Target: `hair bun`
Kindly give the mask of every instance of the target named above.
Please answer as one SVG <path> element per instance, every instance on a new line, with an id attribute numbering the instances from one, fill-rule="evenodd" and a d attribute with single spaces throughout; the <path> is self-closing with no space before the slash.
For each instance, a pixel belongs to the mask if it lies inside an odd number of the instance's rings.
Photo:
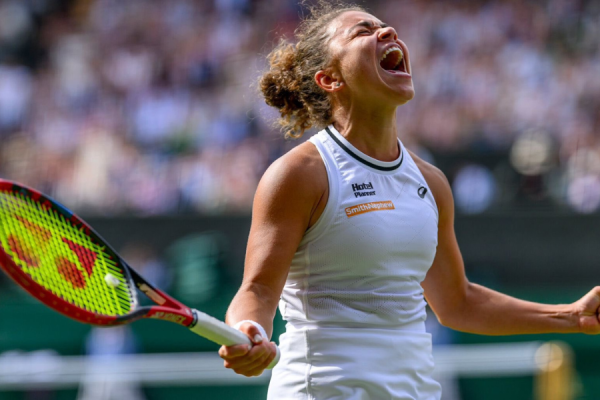
<path id="1" fill-rule="evenodd" d="M 269 70 L 264 73 L 259 82 L 259 86 L 267 104 L 278 109 L 281 116 L 278 122 L 286 136 L 296 138 L 312 127 L 323 127 L 331 123 L 332 117 L 331 103 L 328 94 L 316 84 L 314 77 L 318 71 L 326 68 L 329 63 L 327 27 L 334 19 L 343 13 L 349 11 L 364 11 L 362 8 L 324 0 L 319 0 L 315 7 L 310 7 L 311 16 L 303 20 L 294 34 L 297 40 L 296 46 L 282 39 L 268 56 Z"/>
<path id="2" fill-rule="evenodd" d="M 299 97 L 297 92 L 291 87 L 290 82 L 286 82 L 286 80 L 280 79 L 280 76 L 266 76 L 261 84 L 264 97 L 267 104 L 277 108 L 281 111 L 290 111 L 292 112 L 303 108 L 303 104 Z"/>
<path id="3" fill-rule="evenodd" d="M 300 99 L 297 92 L 300 86 L 295 73 L 296 61 L 295 45 L 282 41 L 276 49 L 270 54 L 269 59 L 270 69 L 262 78 L 260 82 L 261 90 L 267 104 L 277 108 L 282 112 L 288 112 L 297 110 L 303 107 L 302 101 Z"/>

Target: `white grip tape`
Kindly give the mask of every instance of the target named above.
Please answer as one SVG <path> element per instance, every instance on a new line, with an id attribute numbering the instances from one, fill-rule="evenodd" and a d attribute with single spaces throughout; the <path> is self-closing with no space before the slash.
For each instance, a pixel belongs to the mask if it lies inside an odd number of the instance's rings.
<path id="1" fill-rule="evenodd" d="M 197 310 L 191 309 L 196 319 L 195 325 L 188 327 L 191 331 L 209 340 L 222 345 L 229 346 L 241 344 L 253 344 L 246 334 L 234 328 L 215 318 Z M 267 368 L 272 369 L 278 362 L 280 358 L 280 351 L 277 346 L 277 353 L 275 358 Z M 265 332 L 264 339 L 268 340 Z M 262 328 L 261 335 L 264 331 L 264 328 Z"/>
<path id="2" fill-rule="evenodd" d="M 258 323 L 252 320 L 242 320 L 237 323 L 233 326 L 234 328 L 239 330 L 240 326 L 247 322 L 255 326 L 259 331 L 263 339 L 269 340 L 269 338 L 264 328 Z"/>
<path id="3" fill-rule="evenodd" d="M 275 357 L 272 362 L 271 362 L 267 368 L 267 369 L 271 369 L 275 367 L 279 361 L 281 357 L 281 353 L 279 348 L 280 347 L 276 346 L 276 350 L 277 352 Z"/>
<path id="4" fill-rule="evenodd" d="M 235 324 L 233 328 L 238 329 L 245 323 L 249 323 L 255 326 L 259 331 L 263 339 L 268 341 L 270 339 L 269 338 L 264 328 L 259 323 L 252 320 L 242 320 Z M 280 356 L 281 356 L 279 347 L 276 347 L 277 353 L 275 357 L 271 363 L 267 368 L 267 369 L 271 369 L 279 362 Z"/>
<path id="5" fill-rule="evenodd" d="M 229 346 L 240 344 L 251 344 L 250 339 L 243 333 L 238 330 L 231 327 L 218 319 L 196 310 L 192 310 L 196 318 L 196 323 L 188 329 L 201 336 L 218 344 Z"/>

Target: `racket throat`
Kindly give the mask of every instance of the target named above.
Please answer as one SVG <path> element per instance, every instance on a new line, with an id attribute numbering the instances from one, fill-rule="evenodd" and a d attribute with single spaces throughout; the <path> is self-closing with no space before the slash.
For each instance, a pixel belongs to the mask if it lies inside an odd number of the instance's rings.
<path id="1" fill-rule="evenodd" d="M 138 289 L 141 291 L 152 300 L 156 303 L 162 306 L 166 303 L 167 303 L 167 299 L 162 296 L 151 287 L 145 283 L 141 283 L 137 285 Z"/>

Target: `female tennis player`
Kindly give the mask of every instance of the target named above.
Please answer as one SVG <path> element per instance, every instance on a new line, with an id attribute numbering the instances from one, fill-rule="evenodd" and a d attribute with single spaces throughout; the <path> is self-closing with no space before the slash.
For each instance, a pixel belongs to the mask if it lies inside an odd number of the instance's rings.
<path id="1" fill-rule="evenodd" d="M 298 27 L 296 44 L 281 42 L 269 56 L 270 68 L 260 80 L 266 103 L 280 110 L 282 128 L 290 135 L 300 135 L 311 126 L 324 129 L 273 163 L 262 178 L 255 197 L 243 282 L 227 313 L 227 322 L 246 333 L 256 345 L 222 347 L 219 352 L 226 367 L 246 376 L 260 375 L 277 353 L 269 338 L 277 305 L 288 325 L 280 339 L 281 359 L 273 371 L 268 398 L 274 400 L 297 399 L 440 399 L 442 389 L 432 377 L 433 364 L 430 335 L 425 332 L 426 300 L 442 324 L 460 331 L 491 335 L 561 332 L 600 333 L 600 287 L 595 288 L 580 300 L 570 305 L 546 305 L 519 300 L 467 281 L 453 227 L 454 211 L 451 189 L 443 173 L 407 150 L 397 138 L 403 124 L 396 122 L 396 108 L 414 98 L 410 53 L 393 28 L 358 7 L 322 6 Z"/>

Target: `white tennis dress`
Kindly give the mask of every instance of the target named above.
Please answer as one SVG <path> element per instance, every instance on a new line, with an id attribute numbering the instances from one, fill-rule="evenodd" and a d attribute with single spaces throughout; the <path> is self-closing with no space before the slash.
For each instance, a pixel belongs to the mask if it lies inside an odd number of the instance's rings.
<path id="1" fill-rule="evenodd" d="M 280 302 L 280 310 L 286 322 L 286 333 L 280 336 L 281 360 L 273 371 L 268 396 L 269 400 L 374 400 L 395 399 L 440 400 L 441 386 L 431 377 L 434 365 L 431 350 L 431 337 L 425 330 L 426 310 L 421 284 L 433 261 L 437 246 L 438 210 L 429 187 L 412 158 L 399 141 L 400 157 L 393 162 L 382 162 L 365 155 L 348 142 L 332 125 L 309 139 L 317 148 L 325 164 L 329 182 L 329 200 L 318 222 L 306 232 L 294 257 Z"/>

